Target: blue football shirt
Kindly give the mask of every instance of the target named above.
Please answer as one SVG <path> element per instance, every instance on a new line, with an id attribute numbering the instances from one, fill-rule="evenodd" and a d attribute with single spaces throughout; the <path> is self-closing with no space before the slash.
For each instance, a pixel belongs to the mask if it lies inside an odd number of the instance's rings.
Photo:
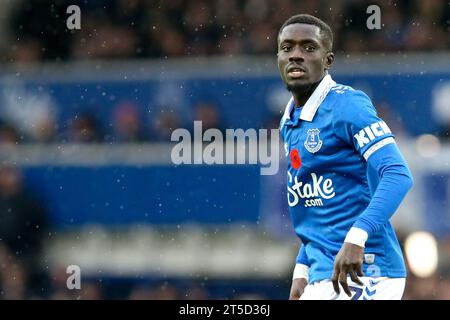
<path id="1" fill-rule="evenodd" d="M 368 173 L 367 161 L 372 154 L 387 145 L 395 143 L 393 134 L 384 121 L 378 117 L 375 109 L 369 97 L 361 91 L 334 82 L 330 75 L 326 75 L 303 107 L 297 109 L 292 98 L 289 102 L 280 123 L 280 132 L 288 159 L 287 184 L 287 195 L 291 218 L 296 233 L 302 241 L 309 264 L 309 283 L 332 278 L 334 259 L 341 247 L 348 232 L 362 212 L 366 209 L 379 182 L 379 178 Z M 406 276 L 405 266 L 400 246 L 391 224 L 387 222 L 378 232 L 370 236 L 365 245 L 365 255 L 363 270 L 366 275 L 383 276 L 396 278 Z"/>

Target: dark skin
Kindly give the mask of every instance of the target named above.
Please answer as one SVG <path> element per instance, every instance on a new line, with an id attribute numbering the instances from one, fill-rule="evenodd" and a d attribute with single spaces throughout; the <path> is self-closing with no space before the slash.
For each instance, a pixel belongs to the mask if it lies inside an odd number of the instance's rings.
<path id="1" fill-rule="evenodd" d="M 304 290 L 307 285 L 307 283 L 306 279 L 302 278 L 297 278 L 299 279 L 293 279 L 290 292 L 289 300 L 299 300 Z"/>
<path id="2" fill-rule="evenodd" d="M 304 105 L 320 81 L 331 67 L 334 61 L 334 55 L 331 51 L 331 43 L 325 39 L 317 26 L 306 24 L 292 24 L 285 27 L 280 34 L 278 40 L 278 66 L 282 80 L 293 94 L 296 106 L 300 106 Z M 297 68 L 301 72 L 297 74 L 291 72 Z"/>
<path id="3" fill-rule="evenodd" d="M 297 107 L 303 106 L 309 98 L 319 83 L 328 72 L 334 61 L 334 55 L 331 51 L 332 44 L 321 32 L 320 28 L 313 25 L 296 23 L 287 26 L 283 29 L 278 38 L 278 66 L 282 80 L 293 95 L 295 103 Z M 335 258 L 333 275 L 331 279 L 335 291 L 338 295 L 340 292 L 339 283 L 347 295 L 351 297 L 351 292 L 348 286 L 347 279 L 347 274 L 356 284 L 363 285 L 358 276 L 364 276 L 362 271 L 364 248 L 350 243 L 344 243 Z M 306 279 L 294 279 L 292 283 L 290 295 L 290 300 L 298 300 L 302 294 L 307 284 Z"/>
<path id="4" fill-rule="evenodd" d="M 364 248 L 354 244 L 344 242 L 344 243 L 337 255 L 335 259 L 334 265 L 334 269 L 332 278 L 331 278 L 334 290 L 338 295 L 340 292 L 339 283 L 340 283 L 345 293 L 350 297 L 352 296 L 351 292 L 348 286 L 347 279 L 347 275 L 349 275 L 352 281 L 362 286 L 364 285 L 358 277 L 359 276 L 365 276 L 362 270 L 363 262 Z"/>

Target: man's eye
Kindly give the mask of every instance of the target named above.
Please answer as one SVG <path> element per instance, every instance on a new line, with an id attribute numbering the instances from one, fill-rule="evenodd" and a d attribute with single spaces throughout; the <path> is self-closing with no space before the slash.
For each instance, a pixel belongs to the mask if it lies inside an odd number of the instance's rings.
<path id="1" fill-rule="evenodd" d="M 287 52 L 291 49 L 290 48 L 289 46 L 282 46 L 281 49 L 281 51 L 286 52 Z"/>
<path id="2" fill-rule="evenodd" d="M 307 52 L 313 52 L 316 48 L 313 46 L 306 46 L 305 49 Z"/>

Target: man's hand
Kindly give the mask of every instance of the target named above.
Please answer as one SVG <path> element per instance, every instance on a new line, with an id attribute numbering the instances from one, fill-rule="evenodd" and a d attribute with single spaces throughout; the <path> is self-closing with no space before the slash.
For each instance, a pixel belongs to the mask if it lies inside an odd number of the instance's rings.
<path id="1" fill-rule="evenodd" d="M 339 282 L 343 288 L 344 292 L 350 297 L 352 295 L 348 286 L 347 281 L 347 274 L 349 274 L 352 281 L 360 285 L 364 284 L 359 280 L 358 276 L 364 276 L 362 269 L 363 262 L 364 248 L 354 244 L 345 242 L 344 243 L 337 255 L 335 259 L 334 266 L 334 270 L 332 278 L 332 281 L 335 292 L 338 294 L 340 293 Z"/>
<path id="2" fill-rule="evenodd" d="M 289 300 L 298 300 L 303 293 L 304 290 L 307 285 L 307 280 L 304 278 L 296 278 L 298 279 L 293 279 L 290 293 Z"/>

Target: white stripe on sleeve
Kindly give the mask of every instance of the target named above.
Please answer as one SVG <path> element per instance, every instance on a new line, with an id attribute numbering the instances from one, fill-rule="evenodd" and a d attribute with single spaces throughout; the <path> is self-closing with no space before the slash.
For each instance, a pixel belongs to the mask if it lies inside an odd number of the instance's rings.
<path id="1" fill-rule="evenodd" d="M 383 147 L 384 146 L 395 142 L 394 138 L 390 137 L 388 137 L 378 142 L 369 148 L 363 155 L 364 159 L 365 157 L 366 162 L 370 156 L 376 151 Z"/>

